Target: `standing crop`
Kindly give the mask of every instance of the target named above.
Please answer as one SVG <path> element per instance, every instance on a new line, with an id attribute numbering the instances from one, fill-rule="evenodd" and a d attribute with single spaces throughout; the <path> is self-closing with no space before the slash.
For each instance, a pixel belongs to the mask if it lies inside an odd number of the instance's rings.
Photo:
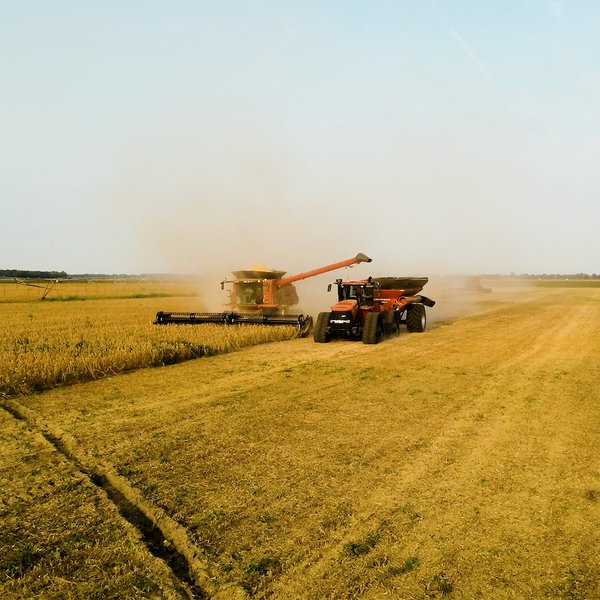
<path id="1" fill-rule="evenodd" d="M 153 326 L 151 320 L 160 302 L 154 299 L 129 299 L 79 302 L 27 303 L 0 304 L 0 393 L 11 394 L 42 390 L 53 386 L 95 379 L 134 369 L 165 365 L 203 356 L 227 352 L 251 345 L 290 339 L 297 335 L 292 327 L 202 325 L 198 326 Z"/>

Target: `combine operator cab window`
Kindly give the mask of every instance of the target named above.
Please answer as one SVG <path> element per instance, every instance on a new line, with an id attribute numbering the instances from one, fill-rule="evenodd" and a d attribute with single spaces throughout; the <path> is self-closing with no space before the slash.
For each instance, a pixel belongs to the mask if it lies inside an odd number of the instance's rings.
<path id="1" fill-rule="evenodd" d="M 262 284 L 259 282 L 254 282 L 250 283 L 238 283 L 237 288 L 237 305 L 252 304 L 260 304 L 262 301 Z"/>

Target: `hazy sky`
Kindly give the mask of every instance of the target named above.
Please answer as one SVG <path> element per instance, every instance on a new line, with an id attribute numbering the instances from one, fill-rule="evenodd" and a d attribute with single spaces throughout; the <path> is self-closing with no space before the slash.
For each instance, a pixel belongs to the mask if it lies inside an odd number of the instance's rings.
<path id="1" fill-rule="evenodd" d="M 295 272 L 347 258 L 361 251 L 373 257 L 373 275 L 513 272 L 600 272 L 600 1 L 474 0 L 255 1 L 99 0 L 0 0 L 0 268 L 64 270 L 70 273 L 223 272 L 259 264 Z"/>

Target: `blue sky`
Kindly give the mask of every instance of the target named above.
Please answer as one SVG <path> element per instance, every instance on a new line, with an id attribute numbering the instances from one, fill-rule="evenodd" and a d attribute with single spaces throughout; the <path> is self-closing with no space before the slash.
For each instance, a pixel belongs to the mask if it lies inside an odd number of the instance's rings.
<path id="1" fill-rule="evenodd" d="M 600 272 L 600 235 L 600 2 L 584 1 L 280 1 L 0 1 L 0 219 L 0 268 L 56 269 L 71 272 L 224 272 L 257 264 L 297 271 L 346 258 L 361 251 L 371 255 L 378 274 Z"/>

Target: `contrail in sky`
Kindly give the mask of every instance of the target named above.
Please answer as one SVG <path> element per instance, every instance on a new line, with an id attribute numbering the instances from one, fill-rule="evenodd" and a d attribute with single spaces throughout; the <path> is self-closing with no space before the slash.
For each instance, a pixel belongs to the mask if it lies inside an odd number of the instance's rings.
<path id="1" fill-rule="evenodd" d="M 471 47 L 467 43 L 461 34 L 442 16 L 442 17 L 448 26 L 453 35 L 467 55 L 472 61 L 483 76 L 492 84 L 497 87 L 497 84 L 479 57 Z"/>
<path id="2" fill-rule="evenodd" d="M 508 106 L 510 103 L 508 99 L 502 91 L 483 62 L 473 48 L 467 43 L 465 39 L 456 29 L 445 16 L 435 2 L 431 0 L 430 5 L 437 11 L 438 15 L 448 28 L 460 46 L 479 72 L 494 88 Z"/>

